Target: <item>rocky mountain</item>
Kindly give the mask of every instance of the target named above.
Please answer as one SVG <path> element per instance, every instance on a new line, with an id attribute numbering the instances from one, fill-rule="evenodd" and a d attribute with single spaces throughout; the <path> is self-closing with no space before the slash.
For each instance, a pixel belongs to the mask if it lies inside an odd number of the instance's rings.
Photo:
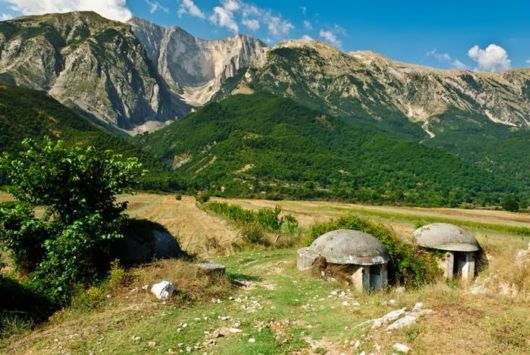
<path id="1" fill-rule="evenodd" d="M 205 40 L 195 37 L 178 27 L 162 27 L 139 18 L 134 18 L 129 21 L 133 31 L 144 46 L 149 58 L 162 77 L 171 88 L 180 94 L 184 101 L 193 106 L 201 106 L 208 102 L 226 80 L 236 75 L 240 69 L 247 68 L 253 63 L 258 63 L 267 51 L 266 45 L 259 40 L 243 35 L 239 35 L 219 40 Z"/>
<path id="2" fill-rule="evenodd" d="M 362 117 L 378 122 L 398 124 L 402 120 L 419 124 L 430 137 L 454 125 L 483 125 L 491 123 L 514 127 L 530 127 L 530 69 L 513 70 L 502 73 L 485 73 L 466 70 L 440 70 L 396 62 L 376 53 L 366 51 L 343 53 L 334 47 L 317 41 L 301 40 L 292 40 L 281 43 L 268 52 L 265 60 L 260 61 L 248 69 L 237 85 L 232 84 L 223 94 L 253 91 L 266 91 L 274 94 L 292 98 L 313 108 L 336 115 Z M 465 122 L 453 122 L 456 115 Z"/>
<path id="3" fill-rule="evenodd" d="M 2 82 L 45 91 L 58 100 L 108 123 L 126 130 L 134 129 L 142 125 L 158 126 L 160 122 L 172 120 L 187 113 L 190 109 L 177 95 L 173 94 L 151 63 L 142 45 L 135 36 L 129 25 L 105 19 L 94 13 L 88 12 L 76 12 L 72 13 L 24 17 L 8 21 L 0 22 L 0 78 Z"/>

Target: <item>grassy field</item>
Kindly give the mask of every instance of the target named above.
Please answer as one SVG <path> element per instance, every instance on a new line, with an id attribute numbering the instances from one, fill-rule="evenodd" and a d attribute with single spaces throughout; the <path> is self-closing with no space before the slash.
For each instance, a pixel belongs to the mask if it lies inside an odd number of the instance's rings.
<path id="1" fill-rule="evenodd" d="M 524 289 L 514 298 L 495 291 L 476 294 L 470 291 L 494 276 L 510 274 L 518 250 L 526 249 L 530 238 L 519 232 L 530 226 L 530 215 L 496 211 L 375 207 L 322 202 L 286 201 L 227 200 L 247 208 L 282 206 L 284 213 L 293 213 L 304 227 L 348 213 L 358 214 L 391 227 L 402 238 L 407 239 L 418 223 L 439 219 L 445 219 L 470 226 L 487 254 L 489 265 L 473 285 L 440 282 L 423 288 L 360 294 L 339 283 L 314 277 L 296 270 L 296 249 L 266 250 L 262 248 L 237 252 L 230 246 L 240 237 L 237 227 L 229 221 L 200 209 L 189 196 L 177 201 L 173 196 L 139 194 L 123 197 L 130 201 L 129 213 L 133 216 L 152 219 L 166 226 L 179 240 L 186 250 L 226 265 L 230 282 L 219 280 L 213 283 L 195 275 L 190 265 L 179 261 L 163 261 L 128 271 L 133 279 L 105 298 L 99 306 L 90 310 L 69 309 L 54 316 L 49 322 L 26 334 L 5 341 L 4 352 L 9 353 L 148 353 L 269 354 L 282 353 L 305 354 L 355 354 L 362 353 L 390 354 L 394 343 L 406 344 L 416 354 L 526 354 L 530 352 L 530 295 L 523 290 L 530 290 L 530 271 L 517 276 Z M 370 321 L 396 309 L 404 308 L 411 309 L 419 301 L 434 312 L 421 318 L 416 324 L 400 330 L 387 331 L 385 326 L 373 330 Z M 164 279 L 173 280 L 179 290 L 178 297 L 170 302 L 156 301 L 142 286 Z M 0 200 L 8 198 L 0 193 Z"/>

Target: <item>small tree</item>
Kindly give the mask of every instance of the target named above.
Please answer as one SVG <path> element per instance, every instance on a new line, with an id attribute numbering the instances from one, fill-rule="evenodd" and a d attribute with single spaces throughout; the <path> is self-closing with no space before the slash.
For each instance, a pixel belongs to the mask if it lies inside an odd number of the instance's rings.
<path id="1" fill-rule="evenodd" d="M 505 197 L 502 201 L 502 208 L 507 211 L 516 212 L 518 212 L 520 208 L 520 203 L 517 197 L 513 196 L 514 195 L 510 195 Z"/>
<path id="2" fill-rule="evenodd" d="M 55 300 L 62 303 L 68 302 L 73 288 L 77 284 L 82 284 L 92 281 L 107 265 L 108 252 L 111 242 L 122 237 L 121 230 L 126 218 L 121 214 L 127 207 L 127 202 L 118 202 L 115 196 L 132 186 L 144 172 L 140 163 L 134 158 L 125 159 L 121 156 L 108 151 L 101 152 L 92 147 L 86 148 L 68 148 L 60 141 L 45 140 L 41 145 L 29 139 L 22 142 L 25 150 L 15 157 L 5 153 L 0 159 L 0 168 L 5 172 L 12 187 L 8 190 L 18 199 L 14 208 L 0 208 L 0 244 L 9 250 L 19 268 L 30 274 L 31 283 L 39 290 L 49 295 Z M 38 205 L 45 209 L 41 217 L 36 218 L 33 212 Z"/>

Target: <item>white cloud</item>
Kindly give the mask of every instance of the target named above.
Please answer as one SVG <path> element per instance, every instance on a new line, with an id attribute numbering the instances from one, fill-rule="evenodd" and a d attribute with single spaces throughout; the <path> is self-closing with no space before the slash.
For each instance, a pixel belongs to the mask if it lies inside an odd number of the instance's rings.
<path id="1" fill-rule="evenodd" d="M 6 13 L 1 13 L 0 16 L 0 21 L 4 21 L 12 19 L 14 16 L 10 14 Z"/>
<path id="2" fill-rule="evenodd" d="M 145 2 L 145 3 L 149 5 L 149 12 L 152 14 L 157 12 L 160 10 L 166 13 L 170 12 L 169 11 L 169 9 L 161 4 L 159 1 L 156 1 L 144 0 Z"/>
<path id="3" fill-rule="evenodd" d="M 313 40 L 313 38 L 309 35 L 306 34 L 301 37 L 303 40 Z"/>
<path id="4" fill-rule="evenodd" d="M 132 13 L 128 8 L 125 0 L 79 0 L 75 1 L 67 0 L 2 0 L 10 4 L 13 11 L 19 12 L 25 15 L 36 15 L 48 13 L 62 13 L 74 11 L 94 11 L 107 18 L 124 22 L 132 17 Z"/>
<path id="5" fill-rule="evenodd" d="M 530 59 L 528 59 L 524 62 L 527 62 L 525 63 L 530 65 Z"/>
<path id="6" fill-rule="evenodd" d="M 319 33 L 319 36 L 324 40 L 340 48 L 341 42 L 337 37 L 331 30 L 327 30 L 321 29 Z"/>
<path id="7" fill-rule="evenodd" d="M 457 59 L 453 59 L 448 53 L 441 53 L 436 50 L 438 49 L 434 49 L 432 50 L 427 52 L 426 55 L 430 57 L 432 57 L 441 62 L 449 64 L 454 67 L 460 69 L 467 69 L 467 67 L 464 63 Z"/>
<path id="8" fill-rule="evenodd" d="M 495 72 L 507 70 L 511 68 L 511 62 L 505 49 L 495 44 L 491 44 L 483 50 L 477 45 L 469 49 L 468 56 L 473 60 L 477 62 L 479 70 Z"/>
<path id="9" fill-rule="evenodd" d="M 294 30 L 294 25 L 288 21 L 284 20 L 279 16 L 273 16 L 270 12 L 264 13 L 264 21 L 266 22 L 269 32 L 273 35 L 277 37 L 287 35 L 293 28 Z"/>
<path id="10" fill-rule="evenodd" d="M 300 9 L 303 15 L 305 16 L 307 13 L 307 7 L 303 6 L 300 6 Z"/>
<path id="11" fill-rule="evenodd" d="M 235 33 L 239 32 L 239 26 L 235 20 L 233 12 L 226 9 L 227 8 L 217 6 L 213 8 L 214 13 L 208 19 L 214 24 L 221 27 L 224 27 Z"/>
<path id="12" fill-rule="evenodd" d="M 312 30 L 313 28 L 312 23 L 309 21 L 308 20 L 304 20 L 303 22 L 304 28 L 308 30 Z"/>
<path id="13" fill-rule="evenodd" d="M 258 30 L 260 27 L 260 23 L 258 20 L 254 19 L 245 18 L 242 20 L 242 24 L 251 30 L 254 31 Z"/>
<path id="14" fill-rule="evenodd" d="M 279 37 L 287 35 L 294 27 L 292 23 L 284 19 L 279 15 L 275 15 L 269 10 L 263 9 L 253 5 L 248 4 L 240 0 L 221 0 L 221 6 L 217 6 L 213 8 L 213 13 L 209 18 L 212 23 L 218 26 L 226 28 L 235 33 L 239 32 L 239 19 L 242 25 L 254 31 L 260 28 L 262 23 L 265 25 L 270 35 L 274 37 Z"/>
<path id="15" fill-rule="evenodd" d="M 206 17 L 203 11 L 195 4 L 193 0 L 182 0 L 179 6 L 178 12 L 178 16 L 181 17 L 185 15 L 190 15 L 190 16 L 199 18 L 203 19 Z"/>

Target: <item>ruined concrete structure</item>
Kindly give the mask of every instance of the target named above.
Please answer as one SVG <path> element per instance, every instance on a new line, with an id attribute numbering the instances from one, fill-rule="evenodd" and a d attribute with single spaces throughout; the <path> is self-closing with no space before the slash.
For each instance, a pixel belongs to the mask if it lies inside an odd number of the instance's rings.
<path id="1" fill-rule="evenodd" d="M 351 230 L 336 230 L 324 234 L 318 238 L 308 247 L 299 249 L 298 253 L 297 266 L 299 270 L 310 270 L 318 258 L 324 258 L 327 264 L 344 266 L 351 279 L 352 284 L 360 291 L 364 291 L 375 289 L 385 288 L 388 283 L 387 269 L 388 257 L 383 245 L 373 236 L 359 231 Z"/>
<path id="2" fill-rule="evenodd" d="M 476 259 L 480 250 L 480 246 L 474 236 L 466 230 L 452 224 L 438 223 L 434 223 L 422 227 L 416 230 L 413 235 L 416 239 L 419 246 L 428 250 L 445 252 L 444 256 L 440 260 L 440 267 L 444 270 L 444 274 L 447 279 L 460 278 L 463 280 L 471 280 L 475 277 L 476 269 Z"/>

